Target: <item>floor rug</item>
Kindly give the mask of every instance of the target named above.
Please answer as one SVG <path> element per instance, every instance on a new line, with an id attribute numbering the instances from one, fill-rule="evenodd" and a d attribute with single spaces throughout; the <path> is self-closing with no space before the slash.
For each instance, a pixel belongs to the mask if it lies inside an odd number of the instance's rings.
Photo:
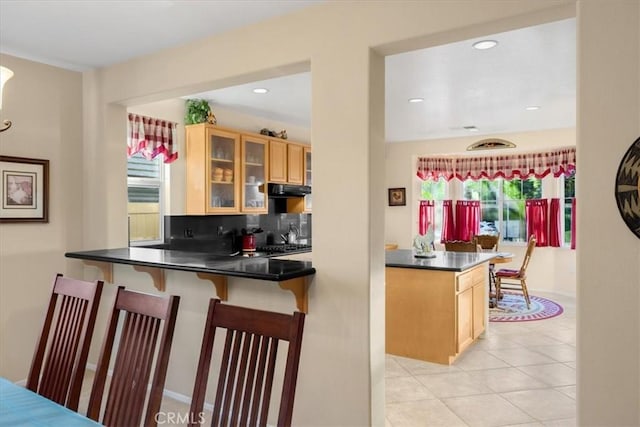
<path id="1" fill-rule="evenodd" d="M 494 322 L 510 322 L 533 321 L 551 318 L 562 314 L 563 310 L 562 306 L 550 300 L 532 295 L 530 295 L 531 304 L 528 310 L 523 295 L 519 293 L 503 292 L 503 297 L 496 308 L 490 308 L 489 317 L 489 321 Z"/>

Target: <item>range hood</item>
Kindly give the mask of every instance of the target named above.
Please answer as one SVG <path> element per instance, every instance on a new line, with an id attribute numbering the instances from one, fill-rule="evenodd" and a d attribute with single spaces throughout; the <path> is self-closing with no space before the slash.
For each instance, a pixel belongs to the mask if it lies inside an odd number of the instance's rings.
<path id="1" fill-rule="evenodd" d="M 275 198 L 302 197 L 311 194 L 311 187 L 309 186 L 289 184 L 282 184 L 268 183 L 268 197 Z"/>

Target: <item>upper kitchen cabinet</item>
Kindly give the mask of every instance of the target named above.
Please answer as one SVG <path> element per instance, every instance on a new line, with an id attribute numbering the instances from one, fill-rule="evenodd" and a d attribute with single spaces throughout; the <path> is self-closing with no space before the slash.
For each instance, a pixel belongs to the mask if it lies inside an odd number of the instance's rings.
<path id="1" fill-rule="evenodd" d="M 186 125 L 186 214 L 226 213 L 236 213 L 240 211 L 240 185 L 236 185 L 241 174 L 240 161 L 240 134 L 222 129 L 206 124 Z"/>
<path id="2" fill-rule="evenodd" d="M 269 182 L 287 183 L 287 142 L 276 140 L 269 140 Z"/>
<path id="3" fill-rule="evenodd" d="M 302 185 L 304 181 L 304 145 L 285 141 L 269 139 L 269 182 L 297 184 Z"/>
<path id="4" fill-rule="evenodd" d="M 186 215 L 249 213 L 267 213 L 268 207 L 267 182 L 297 184 L 310 183 L 310 154 L 305 151 L 309 147 L 302 144 L 265 138 L 260 135 L 207 124 L 186 125 Z M 296 207 L 296 212 L 310 211 L 310 197 L 303 203 L 300 197 L 300 207 Z"/>
<path id="5" fill-rule="evenodd" d="M 287 182 L 293 184 L 298 184 L 302 185 L 304 182 L 304 146 L 296 144 L 289 143 L 287 147 Z"/>
<path id="6" fill-rule="evenodd" d="M 242 199 L 241 210 L 244 212 L 257 213 L 267 213 L 267 196 L 266 189 L 268 157 L 268 140 L 253 136 L 245 135 L 241 135 L 241 150 L 242 160 L 241 164 L 242 176 L 242 190 L 241 195 Z"/>

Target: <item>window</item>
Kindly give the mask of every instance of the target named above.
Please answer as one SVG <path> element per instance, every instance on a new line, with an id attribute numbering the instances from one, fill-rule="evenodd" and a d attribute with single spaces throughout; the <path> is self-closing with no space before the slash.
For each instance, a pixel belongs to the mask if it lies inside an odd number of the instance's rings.
<path id="1" fill-rule="evenodd" d="M 436 236 L 436 240 L 439 240 L 441 235 L 443 210 L 442 201 L 446 199 L 447 193 L 447 182 L 442 176 L 436 181 L 430 178 L 424 181 L 421 181 L 421 200 L 434 200 L 435 202 L 434 236 Z"/>
<path id="2" fill-rule="evenodd" d="M 497 180 L 493 181 L 482 179 L 484 180 L 475 181 L 468 179 L 463 184 L 463 199 L 468 200 L 481 200 L 480 234 L 487 234 L 496 233 L 500 229 L 499 224 L 500 218 L 498 200 L 500 192 L 500 184 L 502 180 Z"/>
<path id="3" fill-rule="evenodd" d="M 163 238 L 163 177 L 163 166 L 160 155 L 153 160 L 146 160 L 141 154 L 137 153 L 128 159 L 128 208 L 129 230 L 129 240 L 132 245 L 145 243 L 161 242 Z"/>
<path id="4" fill-rule="evenodd" d="M 492 181 L 485 179 L 474 181 L 469 179 L 463 182 L 463 199 L 470 200 L 481 200 L 481 215 L 480 234 L 500 232 L 502 240 L 520 242 L 526 242 L 525 200 L 542 198 L 542 181 L 536 178 L 504 180 L 500 178 Z"/>
<path id="5" fill-rule="evenodd" d="M 564 177 L 563 183 L 564 218 L 563 225 L 564 223 L 564 240 L 563 244 L 567 246 L 571 244 L 571 237 L 572 215 L 572 202 L 575 197 L 575 170 L 572 175 Z"/>

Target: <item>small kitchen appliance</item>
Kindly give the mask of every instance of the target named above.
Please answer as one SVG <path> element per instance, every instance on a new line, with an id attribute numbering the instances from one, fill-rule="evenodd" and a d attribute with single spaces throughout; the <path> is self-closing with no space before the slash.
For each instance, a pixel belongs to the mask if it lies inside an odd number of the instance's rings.
<path id="1" fill-rule="evenodd" d="M 241 230 L 242 236 L 242 251 L 246 253 L 247 252 L 256 252 L 256 238 L 255 234 L 263 232 L 262 228 L 254 228 L 250 230 L 243 229 Z"/>

